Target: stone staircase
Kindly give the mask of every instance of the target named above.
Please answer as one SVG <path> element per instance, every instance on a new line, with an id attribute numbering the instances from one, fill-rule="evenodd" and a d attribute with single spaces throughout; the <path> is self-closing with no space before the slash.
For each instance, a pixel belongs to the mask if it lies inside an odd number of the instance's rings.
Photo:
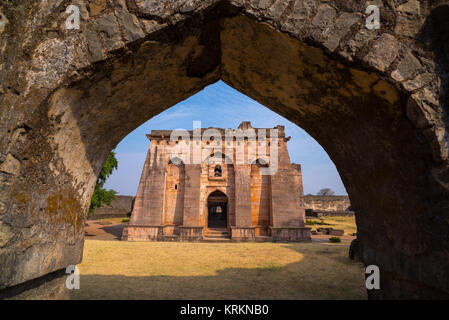
<path id="1" fill-rule="evenodd" d="M 208 228 L 203 235 L 203 241 L 206 242 L 231 242 L 231 237 L 229 232 L 228 229 L 222 228 Z"/>

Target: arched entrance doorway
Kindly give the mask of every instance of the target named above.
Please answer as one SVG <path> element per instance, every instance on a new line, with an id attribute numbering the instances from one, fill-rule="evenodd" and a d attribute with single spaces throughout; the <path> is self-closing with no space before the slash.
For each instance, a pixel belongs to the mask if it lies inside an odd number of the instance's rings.
<path id="1" fill-rule="evenodd" d="M 209 196 L 207 200 L 208 215 L 207 226 L 209 228 L 227 228 L 227 209 L 228 197 L 222 192 L 217 190 L 217 191 L 212 192 Z"/>

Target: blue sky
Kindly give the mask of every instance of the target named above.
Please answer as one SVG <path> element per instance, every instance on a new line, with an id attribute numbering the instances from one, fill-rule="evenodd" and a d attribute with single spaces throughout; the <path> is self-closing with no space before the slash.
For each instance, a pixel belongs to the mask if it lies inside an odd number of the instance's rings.
<path id="1" fill-rule="evenodd" d="M 181 102 L 151 119 L 132 132 L 120 142 L 116 149 L 119 166 L 107 181 L 105 187 L 114 190 L 123 195 L 136 195 L 139 181 L 149 144 L 146 134 L 152 130 L 163 129 L 181 129 L 192 130 L 192 121 L 200 121 L 203 128 L 211 127 L 226 128 L 237 128 L 242 121 L 251 121 L 253 127 L 272 128 L 279 124 L 285 126 L 286 136 L 292 136 L 288 144 L 291 161 L 302 165 L 304 192 L 314 194 L 322 188 L 330 187 L 336 194 L 343 195 L 347 194 L 335 166 L 321 146 L 309 135 L 297 125 L 223 83 L 219 81 L 186 100 Z"/>

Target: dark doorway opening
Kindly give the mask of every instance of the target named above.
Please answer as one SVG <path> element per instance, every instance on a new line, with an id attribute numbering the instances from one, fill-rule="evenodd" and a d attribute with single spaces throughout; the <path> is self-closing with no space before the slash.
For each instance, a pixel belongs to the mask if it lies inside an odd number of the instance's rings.
<path id="1" fill-rule="evenodd" d="M 208 228 L 227 228 L 227 205 L 228 199 L 226 195 L 222 192 L 217 190 L 213 192 L 209 195 L 207 204 L 208 208 Z"/>

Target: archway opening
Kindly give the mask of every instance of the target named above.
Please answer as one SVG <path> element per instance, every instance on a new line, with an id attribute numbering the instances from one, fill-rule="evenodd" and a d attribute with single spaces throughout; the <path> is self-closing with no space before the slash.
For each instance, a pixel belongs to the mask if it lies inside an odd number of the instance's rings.
<path id="1" fill-rule="evenodd" d="M 6 100 L 12 105 L 23 106 L 23 114 L 17 116 L 8 135 L 13 142 L 7 149 L 10 174 L 2 202 L 3 219 L 14 231 L 8 232 L 6 260 L 11 262 L 2 275 L 2 287 L 13 286 L 80 262 L 83 249 L 84 221 L 97 177 L 108 154 L 119 141 L 142 123 L 219 79 L 302 127 L 322 145 L 336 165 L 357 213 L 358 232 L 363 262 L 377 265 L 383 270 L 382 290 L 371 293 L 380 297 L 411 297 L 417 292 L 419 297 L 448 296 L 448 274 L 441 271 L 435 272 L 435 260 L 439 270 L 448 270 L 447 248 L 447 149 L 440 114 L 426 115 L 439 107 L 433 86 L 437 81 L 433 77 L 411 94 L 390 76 L 402 58 L 396 50 L 400 47 L 388 30 L 375 31 L 370 39 L 359 20 L 360 14 L 352 15 L 354 24 L 346 25 L 348 13 L 338 7 L 338 23 L 315 25 L 310 23 L 317 10 L 298 6 L 302 1 L 283 9 L 274 4 L 275 10 L 252 10 L 228 3 L 166 24 L 165 18 L 148 21 L 146 34 L 132 43 L 115 38 L 99 41 L 100 36 L 110 36 L 109 32 L 87 29 L 93 47 L 81 51 L 82 60 L 54 64 L 59 67 L 73 63 L 77 71 L 63 79 L 58 77 L 68 69 L 49 72 L 55 85 L 42 92 L 32 83 L 29 92 Z M 396 54 L 388 54 L 390 61 L 384 61 L 384 50 L 392 49 Z M 54 59 L 39 53 L 36 68 L 40 59 Z M 29 79 L 40 78 L 40 74 L 31 72 Z M 424 106 L 424 97 L 433 104 Z M 370 48 L 382 51 L 368 54 Z M 31 243 L 26 251 L 17 250 Z M 33 225 L 33 231 L 23 227 Z M 142 13 L 143 18 L 154 16 Z M 96 21 L 88 26 L 95 28 Z M 341 33 L 347 28 L 347 36 Z M 46 68 L 52 64 L 41 64 Z"/>
<path id="2" fill-rule="evenodd" d="M 217 191 L 212 192 L 209 196 L 207 200 L 208 216 L 208 225 L 207 223 L 209 229 L 226 229 L 228 226 L 228 213 L 227 215 L 228 209 L 227 210 L 228 197 L 222 192 L 217 190 Z"/>
<path id="3" fill-rule="evenodd" d="M 165 242 L 145 243 L 141 245 L 142 252 L 133 251 L 136 257 L 143 253 L 142 259 L 147 259 L 144 250 L 159 258 L 163 253 L 168 255 L 161 264 L 171 271 L 177 266 L 181 269 L 195 269 L 197 275 L 202 273 L 198 270 L 213 262 L 218 274 L 212 277 L 198 276 L 191 281 L 197 283 L 188 290 L 182 285 L 163 286 L 160 293 L 150 296 L 147 289 L 140 290 L 138 281 L 150 287 L 157 277 L 142 277 L 139 281 L 123 278 L 131 292 L 138 292 L 139 297 L 155 297 L 168 296 L 167 292 L 179 292 L 168 297 L 176 298 L 182 294 L 188 297 L 206 297 L 206 293 L 201 293 L 196 288 L 208 285 L 209 297 L 223 298 L 223 292 L 227 292 L 228 297 L 256 297 L 255 293 L 240 290 L 240 286 L 236 284 L 237 278 L 244 274 L 247 281 L 257 281 L 253 286 L 254 291 L 267 287 L 283 287 L 288 279 L 279 274 L 308 274 L 316 259 L 332 270 L 332 278 L 323 279 L 311 278 L 297 284 L 298 293 L 277 293 L 273 290 L 259 295 L 274 298 L 298 298 L 301 293 L 311 297 L 336 297 L 337 291 L 333 289 L 335 279 L 346 278 L 345 284 L 348 294 L 340 297 L 366 298 L 360 263 L 350 261 L 347 254 L 350 240 L 354 238 L 347 230 L 341 246 L 329 257 L 313 250 L 304 257 L 307 247 L 319 249 L 322 243 L 271 243 L 270 236 L 271 216 L 270 177 L 260 173 L 269 166 L 268 159 L 256 158 L 248 164 L 247 176 L 251 191 L 250 200 L 244 203 L 250 205 L 251 219 L 249 223 L 258 241 L 266 242 L 261 244 L 240 242 L 232 244 L 232 226 L 236 224 L 234 177 L 235 168 L 231 162 L 231 154 L 214 150 L 207 153 L 202 170 L 205 187 L 200 196 L 200 204 L 204 209 L 204 229 L 202 244 L 194 243 L 194 247 L 188 247 L 188 242 L 170 243 L 166 240 L 175 240 L 182 228 L 182 221 L 178 221 L 173 234 L 168 234 L 169 225 L 163 230 Z M 339 193 L 345 191 L 334 165 L 326 153 L 315 140 L 295 124 L 221 82 L 210 86 L 188 99 L 165 111 L 151 119 L 122 141 L 116 149 L 119 157 L 119 169 L 108 183 L 108 187 L 135 197 L 141 172 L 158 168 L 153 161 L 144 170 L 145 151 L 154 148 L 147 158 L 166 164 L 164 156 L 168 151 L 168 144 L 157 140 L 156 133 L 162 133 L 166 136 L 170 130 L 181 128 L 192 130 L 192 121 L 200 121 L 204 130 L 212 128 L 238 128 L 242 122 L 257 128 L 271 128 L 284 125 L 289 154 L 292 162 L 301 164 L 307 193 L 315 193 L 333 180 L 332 189 Z M 178 157 L 169 162 L 164 180 L 145 191 L 154 198 L 159 185 L 165 183 L 165 206 L 175 207 L 176 197 L 169 197 L 168 192 L 174 192 L 173 185 L 192 184 L 193 180 L 185 179 L 186 167 Z M 208 225 L 208 197 L 213 193 L 226 196 L 226 207 L 229 222 L 227 226 Z M 86 241 L 85 261 L 80 271 L 101 270 L 100 260 L 92 252 L 93 245 L 102 245 L 97 241 Z M 95 283 L 103 280 L 99 274 L 86 277 L 87 288 L 78 297 L 93 296 L 95 289 L 104 288 L 109 292 L 114 292 L 112 280 L 105 279 L 105 284 L 95 287 Z M 258 271 L 267 272 L 264 283 L 255 280 Z M 150 275 L 161 268 L 149 265 L 144 271 Z M 218 140 L 205 136 L 204 144 L 213 146 Z M 246 141 L 253 145 L 269 145 L 269 141 Z M 215 177 L 215 171 L 217 165 L 221 166 L 223 176 Z M 179 254 L 179 248 L 189 248 L 191 255 Z M 100 256 L 105 259 L 113 253 L 103 249 Z M 126 247 L 133 242 L 122 241 L 116 248 Z M 307 292 L 307 287 L 312 284 L 317 293 Z M 178 174 L 178 166 L 183 166 L 184 175 Z M 246 250 L 246 254 L 235 260 L 242 250 Z M 183 279 L 184 286 L 190 286 L 191 282 Z M 171 145 L 183 143 L 175 138 Z M 130 271 L 124 270 L 120 274 L 125 277 Z M 278 201 L 284 206 L 285 196 Z M 275 274 L 270 272 L 270 266 L 274 266 Z M 166 278 L 174 273 L 164 272 Z M 168 220 L 164 217 L 164 224 L 171 224 Z M 217 204 L 213 202 L 213 208 L 217 210 Z M 317 277 L 323 273 L 314 271 Z M 182 178 L 173 181 L 173 176 Z M 203 256 L 208 256 L 207 261 L 203 261 Z M 184 263 L 178 264 L 181 256 Z M 244 264 L 246 269 L 238 271 Z M 330 236 L 319 241 L 327 241 Z M 231 272 L 221 272 L 225 268 Z M 147 135 L 152 136 L 153 140 L 149 140 Z M 119 297 L 111 294 L 107 297 Z M 223 198 L 217 202 L 225 202 Z M 139 264 L 139 258 L 134 263 Z M 130 182 L 134 185 L 131 189 Z"/>
<path id="4" fill-rule="evenodd" d="M 222 172 L 221 165 L 216 165 L 214 169 L 214 176 L 216 177 L 220 177 L 222 176 Z"/>

